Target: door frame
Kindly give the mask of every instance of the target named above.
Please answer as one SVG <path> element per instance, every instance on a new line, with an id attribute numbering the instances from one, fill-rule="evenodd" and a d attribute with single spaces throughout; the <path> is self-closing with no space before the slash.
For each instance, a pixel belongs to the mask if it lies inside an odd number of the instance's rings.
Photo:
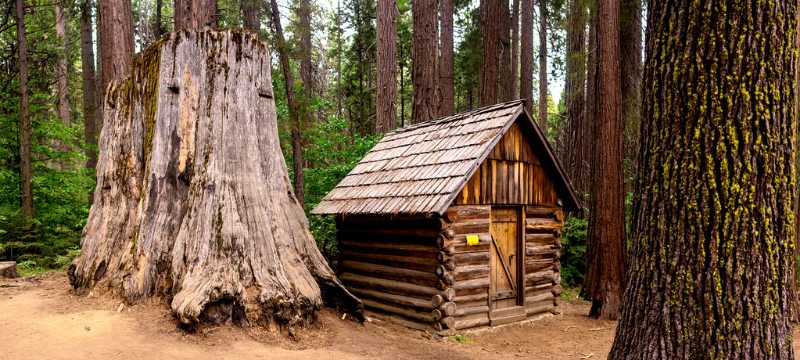
<path id="1" fill-rule="evenodd" d="M 525 216 L 525 205 L 512 205 L 499 204 L 497 205 L 491 205 L 490 212 L 490 233 L 494 217 L 493 212 L 495 208 L 514 209 L 516 212 L 516 231 L 515 248 L 516 252 L 515 257 L 516 276 L 514 285 L 516 289 L 515 300 L 516 307 L 524 307 L 525 295 Z M 494 304 L 495 300 L 491 299 L 493 294 L 489 293 L 490 309 L 495 311 Z M 493 247 L 496 245 L 492 245 L 492 252 L 497 252 Z M 492 271 L 496 271 L 494 268 Z"/>

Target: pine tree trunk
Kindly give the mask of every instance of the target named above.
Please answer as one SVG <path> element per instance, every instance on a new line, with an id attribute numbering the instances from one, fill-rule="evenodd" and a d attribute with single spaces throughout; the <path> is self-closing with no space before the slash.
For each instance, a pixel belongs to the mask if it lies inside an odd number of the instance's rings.
<path id="1" fill-rule="evenodd" d="M 65 23 L 62 6 L 62 0 L 57 0 L 54 5 L 55 25 L 56 33 L 59 43 L 59 58 L 57 62 L 58 92 L 58 101 L 57 112 L 59 119 L 69 127 L 71 123 L 69 113 L 68 89 L 67 66 L 67 56 Z"/>
<path id="2" fill-rule="evenodd" d="M 520 47 L 521 51 L 520 60 L 520 98 L 525 100 L 528 111 L 532 113 L 533 101 L 532 87 L 533 79 L 533 20 L 534 10 L 532 0 L 521 0 L 521 6 L 520 10 L 521 16 L 521 26 Z"/>
<path id="3" fill-rule="evenodd" d="M 206 27 L 217 28 L 218 0 L 174 0 L 174 20 L 175 30 L 194 29 L 202 29 Z"/>
<path id="4" fill-rule="evenodd" d="M 623 158 L 619 50 L 619 0 L 600 1 L 599 10 L 598 45 L 598 71 L 597 116 L 594 123 L 594 137 L 592 153 L 592 194 L 590 202 L 590 214 L 588 241 L 593 248 L 589 262 L 587 278 L 593 280 L 588 285 L 593 288 L 590 299 L 592 303 L 589 316 L 604 319 L 618 319 L 623 295 L 626 255 L 626 244 L 624 222 L 624 192 L 622 164 Z"/>
<path id="5" fill-rule="evenodd" d="M 511 66 L 512 75 L 511 73 L 510 95 L 512 99 L 518 98 L 517 95 L 519 71 L 519 41 L 520 43 L 519 34 L 519 0 L 513 0 L 512 6 L 511 39 L 511 55 L 512 59 Z"/>
<path id="6" fill-rule="evenodd" d="M 260 34 L 261 16 L 261 6 L 262 0 L 241 0 L 242 20 L 243 28 L 253 33 L 258 35 Z"/>
<path id="7" fill-rule="evenodd" d="M 489 106 L 497 103 L 498 97 L 499 68 L 500 54 L 500 24 L 501 0 L 484 0 L 485 6 L 483 16 L 483 78 L 482 85 L 480 89 L 480 102 L 481 106 Z"/>
<path id="8" fill-rule="evenodd" d="M 499 27 L 500 31 L 499 33 L 500 53 L 499 76 L 500 81 L 499 86 L 499 91 L 498 101 L 503 102 L 513 100 L 514 94 L 511 88 L 511 84 L 513 76 L 511 69 L 511 42 L 510 38 L 511 20 L 511 16 L 509 9 L 508 0 L 500 0 Z"/>
<path id="9" fill-rule="evenodd" d="M 547 105 L 548 86 L 547 67 L 547 24 L 548 20 L 547 9 L 547 0 L 539 0 L 539 13 L 540 17 L 539 22 L 539 91 L 538 103 L 539 123 L 540 130 L 545 134 L 547 133 L 548 112 Z"/>
<path id="10" fill-rule="evenodd" d="M 300 204 L 304 204 L 304 177 L 303 154 L 300 114 L 299 107 L 295 97 L 294 83 L 294 79 L 289 61 L 289 51 L 285 40 L 281 23 L 279 9 L 276 0 L 270 0 L 272 21 L 275 32 L 275 37 L 274 41 L 278 50 L 280 64 L 284 77 L 286 97 L 292 125 L 291 132 L 293 167 L 294 176 L 293 179 L 293 192 L 295 197 Z"/>
<path id="11" fill-rule="evenodd" d="M 33 215 L 32 177 L 31 154 L 31 123 L 29 109 L 28 86 L 28 71 L 26 31 L 24 15 L 24 0 L 16 0 L 16 12 L 18 51 L 18 60 L 20 92 L 19 127 L 19 134 L 20 147 L 19 151 L 20 167 L 20 199 L 22 214 L 24 218 L 31 218 Z"/>
<path id="12" fill-rule="evenodd" d="M 267 45 L 254 36 L 232 31 L 222 32 L 190 30 L 174 33 L 149 47 L 137 57 L 130 77 L 109 87 L 94 201 L 81 242 L 81 253 L 68 268 L 71 284 L 80 291 L 111 292 L 132 303 L 153 295 L 171 298 L 171 308 L 180 322 L 191 325 L 232 321 L 237 324 L 289 327 L 308 323 L 325 298 L 337 298 L 359 314 L 360 302 L 344 289 L 324 260 L 311 235 L 301 206 L 290 192 L 286 166 L 280 148 Z"/>
<path id="13" fill-rule="evenodd" d="M 595 125 L 597 121 L 598 65 L 598 13 L 597 4 L 593 3 L 590 7 L 587 58 L 587 77 L 585 113 L 585 120 L 583 136 L 584 153 L 587 158 L 589 166 L 584 167 L 584 172 L 589 176 L 586 188 L 587 194 L 583 197 L 591 208 L 591 198 L 593 198 L 595 189 L 592 185 L 593 178 L 592 170 L 594 166 L 593 157 L 595 141 L 594 137 Z M 586 271 L 583 285 L 579 295 L 584 299 L 593 299 L 594 285 L 597 281 L 594 277 L 598 271 L 591 268 L 596 265 L 595 258 L 596 244 L 588 240 L 586 252 Z"/>
<path id="14" fill-rule="evenodd" d="M 377 0 L 377 27 L 376 31 L 377 51 L 377 87 L 376 100 L 377 108 L 376 133 L 385 133 L 395 128 L 397 123 L 396 118 L 397 78 L 397 8 L 394 0 Z"/>
<path id="15" fill-rule="evenodd" d="M 82 0 L 81 5 L 80 31 L 81 37 L 81 67 L 83 98 L 84 130 L 84 141 L 88 144 L 97 145 L 98 129 L 97 115 L 98 111 L 97 86 L 95 70 L 95 61 L 92 30 L 92 0 Z M 90 169 L 95 169 L 97 162 L 97 152 L 88 148 L 86 150 L 87 159 L 86 167 Z"/>
<path id="16" fill-rule="evenodd" d="M 101 91 L 104 97 L 106 89 L 111 81 L 123 78 L 130 72 L 132 59 L 134 52 L 133 19 L 131 3 L 127 1 L 99 0 L 99 43 L 101 78 Z"/>
<path id="17" fill-rule="evenodd" d="M 342 71 L 343 71 L 342 60 L 343 55 L 342 50 L 342 25 L 341 0 L 337 0 L 337 14 L 336 18 L 337 24 L 337 95 L 337 117 L 341 119 L 343 115 L 343 102 Z"/>
<path id="18" fill-rule="evenodd" d="M 312 44 L 311 37 L 312 29 L 311 16 L 312 8 L 309 0 L 298 0 L 298 4 L 296 8 L 299 21 L 298 26 L 295 31 L 299 38 L 299 45 L 300 75 L 304 88 L 304 93 L 306 100 L 316 96 L 316 86 L 314 78 L 314 67 L 312 63 Z M 310 120 L 310 118 L 304 120 Z"/>
<path id="19" fill-rule="evenodd" d="M 585 102 L 586 58 L 585 44 L 586 36 L 586 13 L 587 9 L 583 0 L 569 0 L 568 9 L 566 43 L 566 68 L 565 91 L 567 110 L 567 117 L 568 129 L 566 145 L 568 158 L 566 162 L 568 172 L 574 187 L 581 193 L 587 190 L 586 174 L 584 171 L 587 160 L 584 151 Z"/>
<path id="20" fill-rule="evenodd" d="M 797 0 L 765 2 L 724 2 L 721 7 L 707 7 L 695 2 L 649 2 L 644 80 L 642 136 L 637 193 L 633 211 L 630 274 L 622 315 L 609 359 L 678 358 L 749 359 L 794 359 L 790 318 L 790 274 L 794 262 L 796 181 L 795 176 L 796 127 L 795 94 Z M 755 50 L 742 57 L 742 48 Z"/>
<path id="21" fill-rule="evenodd" d="M 412 43 L 414 48 L 412 52 L 412 58 L 413 74 L 412 78 L 413 86 L 413 96 L 412 123 L 419 123 L 435 118 L 437 113 L 436 108 L 437 52 L 437 16 L 435 0 L 412 0 L 413 36 Z"/>
<path id="22" fill-rule="evenodd" d="M 637 156 L 640 132 L 639 131 L 641 104 L 642 58 L 642 0 L 622 0 L 620 14 L 620 57 L 621 79 L 622 107 L 624 156 L 626 167 L 625 178 L 634 178 L 636 173 Z M 633 182 L 626 183 L 626 192 L 632 190 Z"/>
<path id="23" fill-rule="evenodd" d="M 163 0 L 156 0 L 156 5 L 155 28 L 155 38 L 157 39 L 161 37 L 165 32 L 162 18 Z"/>
<path id="24" fill-rule="evenodd" d="M 439 116 L 443 117 L 455 114 L 455 95 L 454 72 L 454 40 L 453 27 L 454 7 L 453 0 L 440 0 L 441 32 L 441 56 L 439 66 L 439 84 L 441 91 L 441 104 Z"/>

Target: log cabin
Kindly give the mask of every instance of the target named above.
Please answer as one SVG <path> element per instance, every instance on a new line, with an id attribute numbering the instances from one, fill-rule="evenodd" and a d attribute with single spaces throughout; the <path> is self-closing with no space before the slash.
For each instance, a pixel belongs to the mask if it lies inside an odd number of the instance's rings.
<path id="1" fill-rule="evenodd" d="M 311 213 L 319 215 L 333 215 L 336 221 L 339 252 L 339 276 L 349 290 L 363 300 L 365 307 L 372 316 L 422 330 L 432 330 L 443 333 L 522 321 L 543 313 L 556 313 L 561 290 L 559 261 L 564 213 L 579 210 L 579 204 L 571 185 L 550 146 L 521 101 L 513 101 L 397 129 L 387 134 L 321 202 Z"/>

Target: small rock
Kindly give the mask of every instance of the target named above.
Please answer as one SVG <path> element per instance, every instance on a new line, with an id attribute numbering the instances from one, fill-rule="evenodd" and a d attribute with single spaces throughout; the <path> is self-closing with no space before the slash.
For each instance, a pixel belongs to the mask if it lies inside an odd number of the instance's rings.
<path id="1" fill-rule="evenodd" d="M 124 304 L 122 303 L 120 303 L 117 309 L 118 314 L 119 313 L 123 311 L 122 310 L 124 309 Z"/>
<path id="2" fill-rule="evenodd" d="M 91 330 L 90 326 L 85 326 L 85 330 L 88 331 L 90 331 Z"/>

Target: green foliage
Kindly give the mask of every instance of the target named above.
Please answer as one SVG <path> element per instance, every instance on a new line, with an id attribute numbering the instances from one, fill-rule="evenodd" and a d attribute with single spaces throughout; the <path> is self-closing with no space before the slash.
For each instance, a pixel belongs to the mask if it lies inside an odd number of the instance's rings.
<path id="1" fill-rule="evenodd" d="M 583 283 L 586 267 L 586 259 L 588 224 L 588 220 L 575 217 L 570 217 L 565 221 L 564 232 L 562 238 L 561 271 L 562 283 L 567 287 L 580 287 Z"/>
<path id="2" fill-rule="evenodd" d="M 77 253 L 81 232 L 88 214 L 90 192 L 94 186 L 94 171 L 84 168 L 85 161 L 84 148 L 91 147 L 83 143 L 83 120 L 81 103 L 80 48 L 78 3 L 69 3 L 64 7 L 66 34 L 66 51 L 68 66 L 68 98 L 70 105 L 70 127 L 54 115 L 57 101 L 56 78 L 56 59 L 62 55 L 61 41 L 55 34 L 54 2 L 36 0 L 27 2 L 25 21 L 27 28 L 31 133 L 32 183 L 34 216 L 28 219 L 23 217 L 20 210 L 20 155 L 19 136 L 20 92 L 16 31 L 16 26 L 5 27 L 0 34 L 0 41 L 6 61 L 0 62 L 0 260 L 14 260 L 19 263 L 20 273 L 28 274 L 65 266 Z M 14 19 L 10 18 L 8 23 L 13 25 Z"/>
<path id="3" fill-rule="evenodd" d="M 450 341 L 463 344 L 467 344 L 471 343 L 471 340 L 467 337 L 465 335 L 459 334 L 460 335 L 453 336 L 449 338 L 451 340 Z"/>
<path id="4" fill-rule="evenodd" d="M 331 217 L 312 216 L 308 214 L 322 199 L 329 192 L 343 179 L 378 141 L 381 136 L 360 136 L 352 137 L 347 135 L 348 123 L 343 119 L 334 118 L 324 122 L 317 122 L 312 130 L 310 141 L 306 149 L 306 161 L 316 166 L 305 169 L 305 184 L 306 198 L 305 209 L 308 215 L 312 233 L 324 255 L 330 260 L 337 254 L 335 236 L 335 223 Z"/>

